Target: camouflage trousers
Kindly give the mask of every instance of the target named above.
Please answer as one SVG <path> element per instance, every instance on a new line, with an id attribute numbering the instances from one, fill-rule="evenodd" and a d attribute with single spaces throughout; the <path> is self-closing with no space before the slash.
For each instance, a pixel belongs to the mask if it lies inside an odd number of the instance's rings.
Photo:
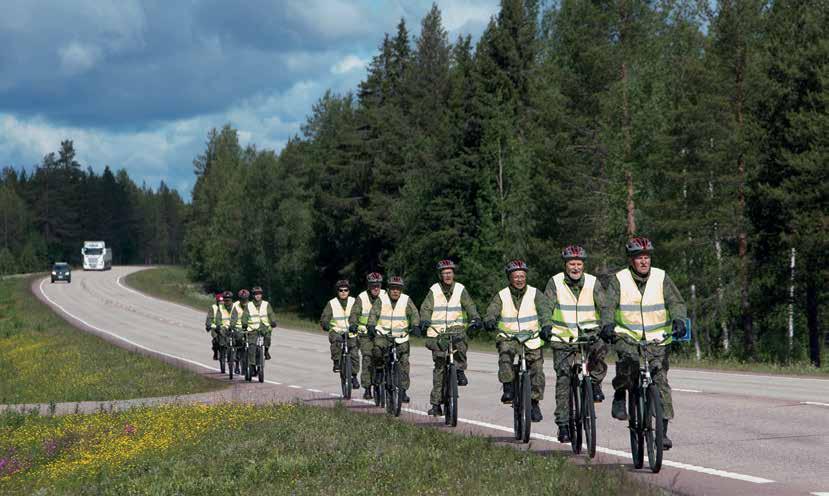
<path id="1" fill-rule="evenodd" d="M 557 424 L 566 424 L 569 420 L 569 393 L 571 385 L 570 372 L 575 349 L 563 344 L 553 342 L 551 346 L 553 353 L 554 368 L 556 375 L 556 381 L 555 398 L 556 402 L 555 411 L 555 420 Z M 591 345 L 587 357 L 590 376 L 595 388 L 601 388 L 601 383 L 606 376 L 608 367 L 605 361 L 609 348 L 604 341 L 597 341 Z"/>
<path id="2" fill-rule="evenodd" d="M 340 334 L 329 330 L 329 336 L 330 350 L 332 362 L 336 365 L 341 366 L 340 359 L 342 351 L 341 349 L 342 343 L 345 338 L 346 333 Z M 359 372 L 359 350 L 357 337 L 349 337 L 348 340 L 349 352 L 352 368 L 352 375 L 357 376 Z"/>
<path id="3" fill-rule="evenodd" d="M 513 363 L 516 356 L 520 356 L 520 348 L 522 344 L 516 341 L 498 337 L 496 340 L 496 345 L 499 355 L 499 367 L 498 378 L 501 383 L 509 383 L 513 381 L 514 377 Z M 543 369 L 544 358 L 543 355 L 543 348 L 532 350 L 526 348 L 525 355 L 528 369 L 530 373 L 531 387 L 531 399 L 539 401 L 543 399 L 546 382 Z"/>
<path id="4" fill-rule="evenodd" d="M 362 333 L 358 335 L 359 350 L 362 357 L 361 372 L 360 380 L 364 387 L 368 388 L 373 379 L 373 372 L 372 359 L 374 344 L 371 338 L 366 333 Z"/>
<path id="5" fill-rule="evenodd" d="M 410 348 L 409 342 L 399 344 L 395 344 L 391 341 L 383 337 L 374 338 L 373 358 L 372 362 L 377 370 L 382 370 L 384 366 L 389 347 L 393 345 L 397 347 L 397 353 L 399 362 L 399 366 L 401 374 L 401 389 L 408 390 L 410 386 L 410 364 L 409 360 Z"/>
<path id="6" fill-rule="evenodd" d="M 236 341 L 240 344 L 240 351 L 243 352 L 246 340 L 249 343 L 248 348 L 248 359 L 250 364 L 254 364 L 256 359 L 256 339 L 258 335 L 263 335 L 263 346 L 266 348 L 270 347 L 271 341 L 271 333 L 272 331 L 270 327 L 265 327 L 260 330 L 249 330 L 246 332 L 237 332 L 234 339 Z M 237 356 L 241 358 L 241 353 L 237 353 Z"/>
<path id="7" fill-rule="evenodd" d="M 426 337 L 425 342 L 426 348 L 432 351 L 432 357 L 434 364 L 432 389 L 430 395 L 430 403 L 434 405 L 442 403 L 442 391 L 446 364 L 448 357 L 448 340 L 435 337 Z M 468 347 L 466 339 L 466 333 L 464 332 L 461 340 L 455 343 L 454 361 L 458 370 L 466 370 L 467 366 L 467 353 Z"/>
<path id="8" fill-rule="evenodd" d="M 667 377 L 669 369 L 669 350 L 667 346 L 653 345 L 648 345 L 646 351 L 652 367 L 652 377 L 659 390 L 663 406 L 664 419 L 674 419 L 674 413 L 671 390 Z M 618 339 L 612 346 L 617 355 L 616 368 L 616 374 L 612 382 L 615 391 L 623 388 L 628 390 L 635 385 L 639 375 L 639 354 L 637 346 L 622 339 Z"/>

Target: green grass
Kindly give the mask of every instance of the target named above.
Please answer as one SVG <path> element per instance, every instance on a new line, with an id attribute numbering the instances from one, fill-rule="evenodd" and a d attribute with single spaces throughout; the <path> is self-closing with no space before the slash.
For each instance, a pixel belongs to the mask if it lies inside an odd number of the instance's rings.
<path id="1" fill-rule="evenodd" d="M 825 356 L 822 360 L 822 368 L 816 368 L 808 362 L 801 362 L 789 364 L 781 364 L 765 362 L 747 362 L 732 358 L 704 358 L 698 362 L 693 356 L 675 355 L 671 359 L 671 367 L 717 370 L 741 372 L 762 373 L 780 375 L 794 375 L 829 376 L 829 364 L 827 360 L 829 356 Z"/>
<path id="2" fill-rule="evenodd" d="M 533 454 L 498 445 L 489 438 L 463 436 L 410 424 L 385 416 L 354 413 L 340 406 L 330 409 L 292 404 L 256 407 L 242 405 L 176 406 L 153 410 L 137 409 L 124 412 L 66 419 L 28 416 L 0 416 L 0 455 L 14 471 L 0 469 L 0 494 L 182 494 L 205 495 L 248 494 L 419 494 L 495 494 L 520 495 L 554 494 L 605 495 L 609 494 L 656 495 L 658 490 L 633 480 L 623 469 L 600 466 L 579 467 L 557 454 Z M 184 435 L 174 426 L 192 418 L 197 434 Z M 2 438 L 12 439 L 11 445 L 3 446 Z M 76 461 L 85 459 L 94 461 L 85 465 Z"/>
<path id="3" fill-rule="evenodd" d="M 214 390 L 223 387 L 222 383 L 205 378 L 193 372 L 178 369 L 158 360 L 121 349 L 97 337 L 76 329 L 59 317 L 32 295 L 29 289 L 32 278 L 0 280 L 0 404 L 39 403 L 73 401 L 92 401 L 186 394 Z"/>

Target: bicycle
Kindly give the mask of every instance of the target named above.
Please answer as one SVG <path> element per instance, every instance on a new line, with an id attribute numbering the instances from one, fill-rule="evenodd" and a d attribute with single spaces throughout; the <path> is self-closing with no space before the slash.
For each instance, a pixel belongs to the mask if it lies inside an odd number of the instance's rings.
<path id="1" fill-rule="evenodd" d="M 242 360 L 245 377 L 246 382 L 252 381 L 253 376 L 257 376 L 260 383 L 264 383 L 264 336 L 257 332 L 254 347 L 254 363 L 250 364 L 250 351 L 251 343 L 249 338 L 251 333 L 246 334 L 243 356 Z"/>
<path id="2" fill-rule="evenodd" d="M 670 335 L 665 333 L 662 340 L 648 341 L 643 339 L 636 341 L 639 358 L 639 371 L 636 383 L 628 396 L 628 405 L 630 440 L 633 463 L 636 469 L 641 469 L 644 464 L 644 454 L 647 449 L 649 468 L 654 473 L 658 473 L 661 469 L 663 453 L 663 407 L 660 393 L 652 377 L 651 371 L 657 367 L 652 365 L 647 350 L 647 344 L 659 344 Z"/>
<path id="3" fill-rule="evenodd" d="M 228 329 L 227 342 L 226 353 L 228 374 L 231 381 L 234 377 L 234 369 L 238 366 L 236 354 L 236 343 L 234 343 L 234 338 L 235 334 L 232 330 Z"/>
<path id="4" fill-rule="evenodd" d="M 378 376 L 376 381 L 380 387 L 378 388 L 384 395 L 380 400 L 381 406 L 385 405 L 386 412 L 396 417 L 400 416 L 402 405 L 401 373 L 400 369 L 396 343 L 391 335 L 376 334 L 376 338 L 381 337 L 389 341 L 390 345 L 385 357 L 383 368 L 376 371 Z M 377 397 L 375 401 L 377 404 Z"/>
<path id="5" fill-rule="evenodd" d="M 456 326 L 458 327 L 448 329 L 438 336 L 438 340 L 447 342 L 447 357 L 442 388 L 442 395 L 445 420 L 445 424 L 453 427 L 457 427 L 458 417 L 458 390 L 457 371 L 454 357 L 455 351 L 455 344 L 463 339 L 463 326 Z"/>
<path id="6" fill-rule="evenodd" d="M 510 339 L 514 340 L 521 344 L 518 363 L 513 365 L 514 376 L 513 383 L 513 391 L 514 397 L 512 402 L 514 417 L 514 433 L 515 439 L 525 443 L 529 442 L 531 430 L 531 382 L 525 354 L 526 347 L 524 343 L 536 336 L 537 333 L 531 332 L 519 332 L 510 335 Z"/>
<path id="7" fill-rule="evenodd" d="M 352 366 L 350 354 L 350 349 L 348 343 L 348 332 L 346 331 L 343 335 L 340 358 L 340 374 L 342 395 L 344 399 L 351 399 L 352 393 L 352 385 L 351 381 L 352 373 Z"/>
<path id="8" fill-rule="evenodd" d="M 573 360 L 569 369 L 570 381 L 570 386 L 568 407 L 569 411 L 569 425 L 571 440 L 571 447 L 574 454 L 580 454 L 582 449 L 582 441 L 584 440 L 587 447 L 588 458 L 594 458 L 596 449 L 596 436 L 597 432 L 596 423 L 595 405 L 593 399 L 593 387 L 588 366 L 588 359 L 590 346 L 599 340 L 598 336 L 581 336 L 575 340 L 571 337 L 568 342 L 554 335 L 562 343 L 569 346 L 571 350 L 563 360 Z"/>

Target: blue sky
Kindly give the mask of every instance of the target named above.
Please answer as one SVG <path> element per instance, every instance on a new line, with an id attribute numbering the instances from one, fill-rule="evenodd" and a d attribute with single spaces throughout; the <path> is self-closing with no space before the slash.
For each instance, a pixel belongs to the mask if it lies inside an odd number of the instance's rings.
<path id="1" fill-rule="evenodd" d="M 101 172 L 106 164 L 116 169 L 125 167 L 136 181 L 155 186 L 161 178 L 188 198 L 193 184 L 192 159 L 203 150 L 207 131 L 228 122 L 239 130 L 242 142 L 279 150 L 299 128 L 313 104 L 328 88 L 340 93 L 356 88 L 386 31 L 391 33 L 402 16 L 415 35 L 432 0 L 395 1 L 289 0 L 230 2 L 222 0 L 159 1 L 155 0 L 12 0 L 3 2 L 0 29 L 0 166 L 29 167 L 40 162 L 43 155 L 58 149 L 61 139 L 73 139 L 80 163 Z M 497 13 L 498 0 L 448 0 L 437 2 L 452 41 L 460 34 L 480 35 L 491 16 Z"/>

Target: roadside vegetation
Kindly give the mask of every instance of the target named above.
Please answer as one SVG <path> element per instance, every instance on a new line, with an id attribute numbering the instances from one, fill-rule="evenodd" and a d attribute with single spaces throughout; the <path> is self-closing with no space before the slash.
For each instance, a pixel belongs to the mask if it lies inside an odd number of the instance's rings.
<path id="1" fill-rule="evenodd" d="M 596 466 L 578 467 L 562 456 L 530 454 L 496 444 L 490 439 L 457 435 L 380 416 L 357 414 L 339 406 L 332 409 L 289 404 L 256 407 L 244 404 L 170 405 L 158 408 L 138 408 L 122 412 L 54 417 L 14 414 L 0 415 L 0 494 L 62 493 L 83 494 L 360 494 L 578 494 L 586 496 L 612 494 L 645 495 L 658 494 L 657 490 L 631 479 L 623 469 Z M 361 442 L 353 442 L 357 432 Z"/>
<path id="2" fill-rule="evenodd" d="M 33 296 L 29 289 L 31 278 L 0 280 L 0 404 L 7 404 L 110 400 L 198 393 L 225 387 L 222 383 L 205 378 L 194 372 L 182 370 L 155 359 L 121 349 L 99 338 L 74 328 Z"/>

